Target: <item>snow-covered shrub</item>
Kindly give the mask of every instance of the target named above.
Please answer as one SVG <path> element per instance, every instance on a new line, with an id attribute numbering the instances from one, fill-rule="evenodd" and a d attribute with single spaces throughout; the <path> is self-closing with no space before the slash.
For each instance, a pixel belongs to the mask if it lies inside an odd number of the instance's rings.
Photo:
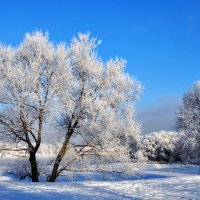
<path id="1" fill-rule="evenodd" d="M 146 154 L 143 150 L 144 149 L 139 149 L 139 151 L 138 149 L 136 153 L 134 153 L 134 159 L 138 160 L 140 162 L 144 162 L 148 161 L 148 158 Z"/>
<path id="2" fill-rule="evenodd" d="M 154 132 L 143 137 L 141 141 L 141 149 L 138 155 L 140 159 L 141 160 L 145 161 L 145 160 L 142 156 L 142 155 L 150 161 L 154 161 L 173 162 L 179 162 L 190 163 L 199 164 L 200 162 L 200 152 L 199 145 L 195 139 L 193 138 L 195 137 L 190 137 L 182 132 L 175 132 L 161 131 L 159 132 Z"/>
<path id="3" fill-rule="evenodd" d="M 144 156 L 148 158 L 148 160 L 153 161 L 163 161 L 167 162 L 180 161 L 180 158 L 179 153 L 177 150 L 177 144 L 179 140 L 180 136 L 180 134 L 176 132 L 161 131 L 159 132 L 154 132 L 150 134 L 143 137 L 141 144 L 141 149 L 143 153 Z"/>
<path id="4" fill-rule="evenodd" d="M 31 167 L 30 163 L 27 159 L 23 158 L 20 158 L 16 160 L 14 164 L 10 167 L 9 172 L 10 173 L 14 175 L 15 177 L 20 179 L 21 180 L 27 178 L 31 178 Z"/>

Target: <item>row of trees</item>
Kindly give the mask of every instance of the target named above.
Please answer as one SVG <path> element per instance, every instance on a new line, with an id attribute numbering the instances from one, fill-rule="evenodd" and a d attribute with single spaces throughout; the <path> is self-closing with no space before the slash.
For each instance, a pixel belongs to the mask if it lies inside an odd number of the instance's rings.
<path id="1" fill-rule="evenodd" d="M 29 156 L 29 162 L 31 170 L 30 174 L 32 181 L 37 182 L 40 176 L 37 155 L 42 143 L 52 144 L 55 150 L 54 154 L 48 157 L 46 162 L 49 173 L 46 178 L 49 182 L 54 182 L 59 175 L 66 171 L 87 171 L 92 170 L 87 166 L 95 164 L 95 170 L 105 171 L 116 170 L 112 168 L 97 168 L 103 163 L 121 162 L 126 163 L 130 163 L 130 147 L 136 147 L 139 138 L 140 130 L 140 125 L 135 121 L 134 104 L 138 98 L 142 89 L 141 83 L 136 80 L 123 71 L 127 61 L 117 58 L 103 62 L 97 53 L 96 47 L 100 44 L 95 38 L 90 38 L 89 34 L 79 34 L 78 37 L 74 37 L 68 46 L 64 43 L 56 44 L 49 40 L 48 35 L 37 31 L 31 34 L 26 34 L 22 43 L 17 47 L 13 47 L 4 45 L 0 46 L 0 133 L 1 141 L 5 143 L 13 143 L 11 151 L 25 151 Z"/>

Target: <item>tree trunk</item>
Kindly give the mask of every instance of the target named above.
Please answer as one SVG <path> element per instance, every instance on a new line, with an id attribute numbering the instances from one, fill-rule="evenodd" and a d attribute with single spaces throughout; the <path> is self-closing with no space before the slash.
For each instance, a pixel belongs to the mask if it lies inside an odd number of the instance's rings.
<path id="1" fill-rule="evenodd" d="M 73 126 L 71 126 L 71 121 L 69 124 L 67 132 L 65 137 L 65 141 L 62 146 L 58 154 L 54 163 L 53 169 L 49 179 L 49 182 L 55 182 L 56 179 L 59 174 L 58 175 L 58 170 L 60 163 L 65 155 L 67 151 L 67 149 L 70 139 L 72 136 L 74 132 L 74 130 L 77 126 L 78 124 L 78 120 L 77 118 Z"/>
<path id="2" fill-rule="evenodd" d="M 36 158 L 35 151 L 33 154 L 31 151 L 30 155 L 29 160 L 31 164 L 31 174 L 32 182 L 39 182 L 38 175 L 38 170 Z"/>
<path id="3" fill-rule="evenodd" d="M 58 175 L 57 172 L 58 174 L 58 170 L 60 163 L 62 160 L 67 150 L 67 145 L 68 144 L 64 143 L 61 148 L 56 158 L 53 168 L 51 175 L 49 179 L 49 182 L 55 182 L 56 179 Z"/>

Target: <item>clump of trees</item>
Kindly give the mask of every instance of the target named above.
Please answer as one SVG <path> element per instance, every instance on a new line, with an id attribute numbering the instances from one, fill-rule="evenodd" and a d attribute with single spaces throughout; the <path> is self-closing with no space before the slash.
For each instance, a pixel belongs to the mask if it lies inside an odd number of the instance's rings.
<path id="1" fill-rule="evenodd" d="M 143 153 L 143 154 L 149 161 L 168 162 L 175 162 L 180 161 L 180 155 L 178 149 L 178 145 L 180 137 L 180 134 L 176 132 L 161 131 L 159 132 L 154 132 L 145 136 L 142 140 L 141 143 L 141 149 Z"/>
<path id="2" fill-rule="evenodd" d="M 39 181 L 40 175 L 37 156 L 42 143 L 53 144 L 54 153 L 49 156 L 46 161 L 48 170 L 47 180 L 53 182 L 65 171 L 93 171 L 89 166 L 93 165 L 95 170 L 106 171 L 114 171 L 112 163 L 121 162 L 126 163 L 130 162 L 130 154 L 131 148 L 137 145 L 140 133 L 140 125 L 135 121 L 134 104 L 140 95 L 142 88 L 141 83 L 123 71 L 127 61 L 117 58 L 103 62 L 97 53 L 97 47 L 100 43 L 94 38 L 90 38 L 89 34 L 79 34 L 78 37 L 74 37 L 68 46 L 64 43 L 55 44 L 49 40 L 48 35 L 37 31 L 31 34 L 26 34 L 24 39 L 18 47 L 14 47 L 3 45 L 0 46 L 0 133 L 1 141 L 10 142 L 16 146 L 11 148 L 14 151 L 26 151 L 29 158 L 29 166 L 31 179 L 35 182 Z M 105 168 L 99 167 L 105 163 L 111 163 Z M 125 170 L 124 165 L 122 171 Z"/>
<path id="3" fill-rule="evenodd" d="M 199 150 L 195 140 L 193 139 L 195 138 L 189 138 L 182 132 L 177 132 L 162 131 L 158 132 L 154 132 L 143 137 L 140 144 L 140 150 L 145 161 L 152 161 L 170 163 L 182 162 L 183 163 L 190 163 L 199 164 L 200 158 Z"/>

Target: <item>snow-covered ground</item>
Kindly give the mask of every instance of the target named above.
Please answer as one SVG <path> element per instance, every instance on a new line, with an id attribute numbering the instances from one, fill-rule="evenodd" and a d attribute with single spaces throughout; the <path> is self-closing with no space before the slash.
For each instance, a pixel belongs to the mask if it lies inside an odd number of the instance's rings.
<path id="1" fill-rule="evenodd" d="M 33 200 L 31 199 L 42 200 L 75 200 L 73 199 L 83 200 L 90 199 L 95 200 L 99 199 L 100 200 L 106 199 L 117 200 L 142 199 L 171 199 L 169 200 L 178 199 L 200 199 L 200 167 L 189 165 L 156 165 L 151 164 L 143 166 L 144 167 L 137 176 L 132 176 L 130 180 L 100 181 L 96 180 L 90 181 L 59 182 L 55 183 L 48 183 L 44 182 L 40 183 L 34 183 L 22 181 L 18 181 L 12 177 L 4 173 L 4 167 L 1 167 L 0 182 L 0 200 Z"/>

